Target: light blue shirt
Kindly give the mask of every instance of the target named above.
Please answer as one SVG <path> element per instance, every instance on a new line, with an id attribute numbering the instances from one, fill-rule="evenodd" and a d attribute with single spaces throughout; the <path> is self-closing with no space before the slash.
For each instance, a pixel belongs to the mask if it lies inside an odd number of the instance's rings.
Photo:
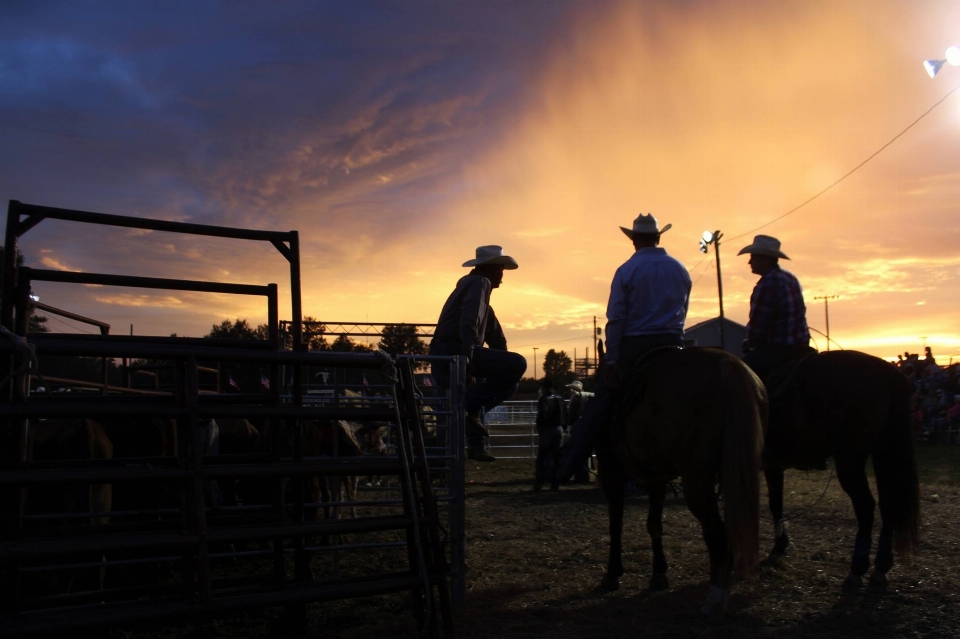
<path id="1" fill-rule="evenodd" d="M 674 334 L 681 335 L 688 307 L 692 281 L 685 267 L 677 260 L 669 256 L 662 247 L 645 247 L 635 252 L 629 260 L 619 267 L 613 279 L 607 311 L 606 341 L 608 361 L 617 361 L 622 337 L 656 334 Z"/>

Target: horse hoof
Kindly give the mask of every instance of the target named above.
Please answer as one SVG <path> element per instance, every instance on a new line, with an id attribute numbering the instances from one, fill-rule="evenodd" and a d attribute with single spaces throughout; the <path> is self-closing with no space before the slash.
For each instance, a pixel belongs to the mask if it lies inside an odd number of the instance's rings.
<path id="1" fill-rule="evenodd" d="M 726 608 L 728 596 L 726 592 L 720 588 L 711 585 L 707 601 L 701 609 L 702 614 L 711 618 L 718 618 L 722 616 Z"/>
<path id="2" fill-rule="evenodd" d="M 602 590 L 610 592 L 618 590 L 620 586 L 620 582 L 619 578 L 608 574 L 604 576 L 600 586 Z"/>
<path id="3" fill-rule="evenodd" d="M 863 587 L 863 580 L 862 576 L 850 573 L 844 581 L 842 586 L 845 591 L 851 591 L 859 589 Z"/>
<path id="4" fill-rule="evenodd" d="M 768 556 L 768 562 L 773 565 L 779 565 L 781 561 L 787 557 L 787 553 L 785 549 L 782 550 L 775 547 L 775 548 L 771 550 Z"/>
<path id="5" fill-rule="evenodd" d="M 889 582 L 886 573 L 875 570 L 870 577 L 869 586 L 871 590 L 875 590 L 882 591 L 887 589 Z"/>
<path id="6" fill-rule="evenodd" d="M 649 585 L 649 589 L 652 591 L 658 591 L 667 590 L 669 587 L 669 582 L 667 576 L 662 574 L 655 574 L 650 578 Z"/>
<path id="7" fill-rule="evenodd" d="M 785 534 L 783 534 L 776 538 L 774 547 L 771 554 L 776 553 L 783 555 L 786 555 L 788 547 L 790 543 L 789 537 Z"/>

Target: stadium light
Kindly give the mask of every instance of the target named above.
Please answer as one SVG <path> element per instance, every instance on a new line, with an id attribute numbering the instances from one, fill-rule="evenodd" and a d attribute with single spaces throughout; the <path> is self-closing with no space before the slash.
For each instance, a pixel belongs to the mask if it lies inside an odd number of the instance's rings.
<path id="1" fill-rule="evenodd" d="M 946 50 L 944 59 L 931 59 L 923 62 L 923 66 L 930 78 L 934 78 L 946 62 L 953 66 L 960 66 L 960 47 L 956 46 L 951 46 Z"/>
<path id="2" fill-rule="evenodd" d="M 720 346 L 722 350 L 726 350 L 725 346 L 724 313 L 722 295 L 722 283 L 719 250 L 722 234 L 720 230 L 713 231 L 715 232 L 704 231 L 700 240 L 700 251 L 706 254 L 708 251 L 708 245 L 713 244 L 715 249 L 718 285 L 720 328 Z"/>

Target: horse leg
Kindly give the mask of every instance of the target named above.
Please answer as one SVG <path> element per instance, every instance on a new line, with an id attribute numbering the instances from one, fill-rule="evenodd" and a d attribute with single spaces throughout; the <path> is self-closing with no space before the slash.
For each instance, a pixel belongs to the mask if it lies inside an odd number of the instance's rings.
<path id="1" fill-rule="evenodd" d="M 701 612 L 707 616 L 716 617 L 722 615 L 727 604 L 732 566 L 732 558 L 729 553 L 726 527 L 721 517 L 713 482 L 702 477 L 698 482 L 690 481 L 685 478 L 683 482 L 683 489 L 685 500 L 691 512 L 701 524 L 704 538 L 709 552 L 711 570 L 710 587 L 708 599 Z"/>
<path id="2" fill-rule="evenodd" d="M 890 497 L 891 491 L 899 490 L 900 486 L 891 486 L 891 480 L 884 474 L 882 466 L 878 472 L 878 455 L 874 453 L 874 468 L 877 479 L 877 489 L 879 496 L 879 506 L 881 518 L 881 525 L 873 572 L 870 578 L 870 587 L 878 589 L 883 589 L 887 587 L 888 581 L 886 574 L 894 565 L 893 547 L 894 543 L 893 527 L 890 522 L 895 521 L 894 508 Z"/>
<path id="3" fill-rule="evenodd" d="M 774 525 L 774 546 L 769 556 L 770 560 L 774 561 L 786 555 L 789 544 L 789 538 L 786 528 L 786 524 L 783 518 L 783 503 L 784 469 L 765 469 L 764 474 L 768 489 L 768 502 Z"/>
<path id="4" fill-rule="evenodd" d="M 877 553 L 875 559 L 874 570 L 871 575 L 870 580 L 870 587 L 877 589 L 885 589 L 889 583 L 886 574 L 893 566 L 894 562 L 893 549 L 893 535 L 891 527 L 884 523 L 882 523 L 879 536 Z M 881 518 L 883 521 L 883 511 L 881 507 Z"/>
<path id="5" fill-rule="evenodd" d="M 622 537 L 625 501 L 625 481 L 620 477 L 609 477 L 601 473 L 600 480 L 601 487 L 606 497 L 608 504 L 609 530 L 610 541 L 607 571 L 603 578 L 600 586 L 602 590 L 611 591 L 618 590 L 620 585 L 620 578 L 624 572 L 622 560 Z"/>
<path id="6" fill-rule="evenodd" d="M 662 515 L 664 506 L 666 490 L 666 482 L 656 481 L 648 485 L 649 497 L 649 509 L 647 521 L 647 530 L 650 536 L 653 553 L 653 569 L 649 584 L 650 590 L 657 591 L 669 588 L 667 574 L 668 566 L 663 548 L 663 534 Z"/>
<path id="7" fill-rule="evenodd" d="M 843 584 L 845 589 L 858 588 L 863 585 L 863 575 L 869 570 L 872 541 L 872 532 L 876 502 L 870 489 L 865 470 L 865 458 L 859 455 L 855 457 L 836 455 L 836 472 L 840 484 L 851 500 L 857 520 L 858 526 L 850 572 Z"/>

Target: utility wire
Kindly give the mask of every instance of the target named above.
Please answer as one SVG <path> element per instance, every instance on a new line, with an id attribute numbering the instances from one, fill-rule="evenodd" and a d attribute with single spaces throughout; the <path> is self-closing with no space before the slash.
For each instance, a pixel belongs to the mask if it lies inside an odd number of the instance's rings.
<path id="1" fill-rule="evenodd" d="M 935 109 L 960 88 L 960 85 L 957 85 L 899 133 L 851 170 L 821 191 L 791 210 L 768 222 L 751 230 L 728 239 L 728 241 L 747 236 L 788 216 L 799 210 L 825 193 L 830 190 L 865 165 L 903 135 Z"/>
<path id="2" fill-rule="evenodd" d="M 75 325 L 69 323 L 64 320 L 59 318 L 54 315 L 45 315 L 48 321 L 51 320 L 58 322 L 78 332 L 89 334 L 94 334 L 94 332 Z"/>

